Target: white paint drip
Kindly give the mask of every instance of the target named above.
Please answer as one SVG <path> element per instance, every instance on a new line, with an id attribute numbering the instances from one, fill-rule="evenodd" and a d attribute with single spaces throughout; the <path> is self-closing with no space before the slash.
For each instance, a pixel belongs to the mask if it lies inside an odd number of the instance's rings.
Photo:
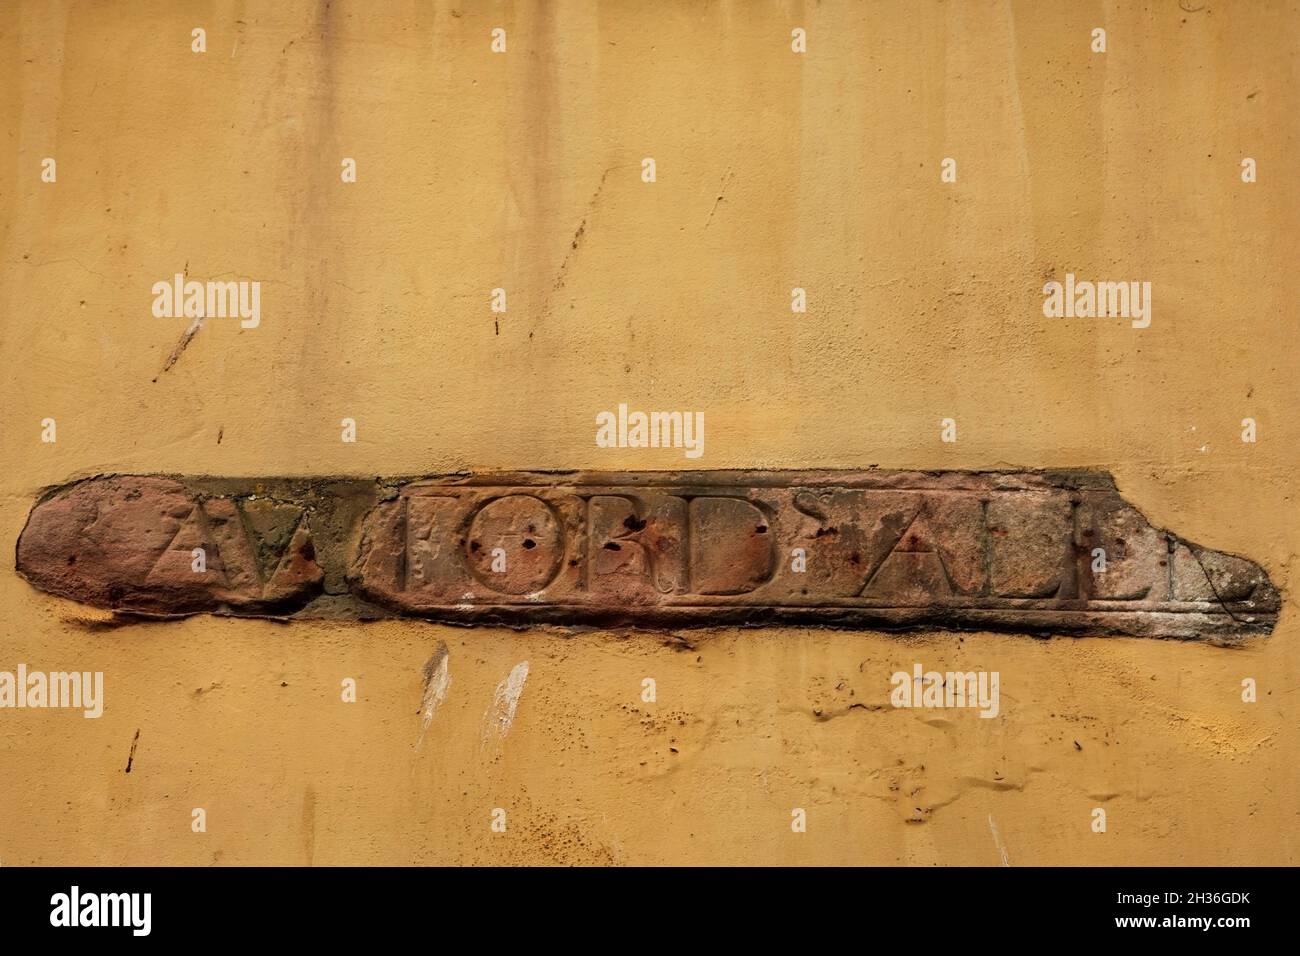
<path id="1" fill-rule="evenodd" d="M 1001 857 L 1001 865 L 1005 867 L 1011 866 L 1006 848 L 1003 843 L 996 825 L 990 813 L 988 820 L 993 837 Z"/>
<path id="2" fill-rule="evenodd" d="M 519 700 L 529 672 L 529 661 L 522 661 L 513 667 L 509 674 L 495 688 L 493 700 L 484 717 L 483 744 L 494 734 L 503 739 L 507 736 L 514 720 Z"/>
<path id="3" fill-rule="evenodd" d="M 424 667 L 425 688 L 421 706 L 423 711 L 422 715 L 420 735 L 414 749 L 418 750 L 437 710 L 444 700 L 451 682 L 449 671 L 449 652 L 445 643 L 440 641 L 433 655 Z"/>

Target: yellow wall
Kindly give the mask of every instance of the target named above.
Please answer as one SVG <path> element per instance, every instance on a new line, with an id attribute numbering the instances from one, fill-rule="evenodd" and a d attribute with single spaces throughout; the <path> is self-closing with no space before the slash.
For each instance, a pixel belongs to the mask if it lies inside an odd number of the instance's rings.
<path id="1" fill-rule="evenodd" d="M 698 632 L 689 651 L 660 635 L 447 628 L 420 622 L 282 624 L 213 618 L 96 630 L 99 613 L 35 592 L 0 558 L 0 668 L 104 670 L 108 705 L 99 721 L 64 711 L 0 711 L 0 863 L 23 864 L 516 862 L 998 864 L 994 822 L 1011 864 L 1295 864 L 1300 750 L 1296 600 L 1297 301 L 1300 16 L 1290 2 L 1215 3 L 1191 13 L 1170 2 L 612 3 L 208 2 L 151 4 L 12 2 L 0 10 L 0 343 L 0 538 L 13 543 L 40 488 L 97 472 L 392 475 L 503 468 L 682 468 L 681 451 L 597 449 L 593 415 L 617 405 L 706 412 L 706 454 L 691 467 L 1105 467 L 1156 526 L 1263 563 L 1285 596 L 1275 635 L 1238 650 L 1151 640 L 781 630 Z M 192 278 L 254 278 L 264 283 L 260 328 L 210 319 L 168 372 L 161 371 L 188 321 L 152 317 L 150 285 L 185 269 Z M 1002 715 L 889 708 L 888 674 L 914 664 L 1001 672 Z M 1065 275 L 1153 282 L 1153 324 L 1042 318 L 1042 282 Z M 531 668 L 509 736 L 482 743 L 494 687 L 522 659 Z M 420 743 L 422 668 L 441 639 L 450 649 L 451 688 Z M 497 334 L 487 295 L 501 285 L 510 297 Z M 809 313 L 790 314 L 791 287 L 808 289 Z M 942 157 L 958 159 L 958 183 L 939 183 Z M 1257 445 L 1238 440 L 1245 416 L 1260 422 Z M 339 441 L 340 418 L 358 420 L 358 443 Z M 342 157 L 357 158 L 359 182 L 340 183 Z M 942 417 L 958 420 L 958 443 L 939 442 Z M 808 832 L 791 833 L 790 808 L 808 809 Z M 489 51 L 492 27 L 507 28 L 508 53 Z M 1089 52 L 1094 26 L 1108 29 L 1108 53 Z M 489 831 L 492 807 L 508 810 L 506 834 Z M 808 54 L 790 52 L 795 26 L 808 29 Z M 1258 160 L 1259 182 L 1240 182 L 1244 156 Z M 190 52 L 191 28 L 207 29 L 207 53 Z M 1258 680 L 1258 703 L 1241 702 L 1242 678 Z M 358 703 L 339 700 L 345 677 L 359 681 Z M 193 807 L 207 809 L 207 833 L 190 832 Z M 39 181 L 45 156 L 57 158 L 57 183 Z M 39 441 L 43 418 L 57 419 L 57 443 Z M 657 703 L 639 700 L 645 676 L 657 679 Z M 1090 832 L 1096 806 L 1107 809 L 1108 833 Z M 640 181 L 645 156 L 656 159 L 658 182 Z"/>

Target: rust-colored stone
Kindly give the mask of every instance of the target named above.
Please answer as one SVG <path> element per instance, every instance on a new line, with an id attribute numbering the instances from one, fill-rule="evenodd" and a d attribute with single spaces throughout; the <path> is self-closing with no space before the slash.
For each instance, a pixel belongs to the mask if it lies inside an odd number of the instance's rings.
<path id="1" fill-rule="evenodd" d="M 169 478 L 126 476 L 83 481 L 60 490 L 35 507 L 17 547 L 17 569 L 38 588 L 96 606 L 143 613 L 187 613 L 202 611 L 277 609 L 305 603 L 323 580 L 301 506 L 265 500 L 252 495 L 241 498 L 195 496 L 183 483 Z"/>
<path id="2" fill-rule="evenodd" d="M 1262 569 L 1248 560 L 1200 548 L 1154 527 L 1120 497 L 1109 476 L 1097 472 L 929 473 L 868 471 L 513 474 L 386 482 L 362 480 L 269 480 L 257 486 L 226 479 L 103 478 L 63 488 L 37 505 L 19 543 L 18 569 L 41 589 L 118 610 L 155 612 L 288 613 L 340 616 L 410 615 L 457 623 L 578 624 L 665 626 L 790 623 L 876 628 L 952 628 L 1229 639 L 1272 631 L 1280 597 Z M 209 553 L 207 577 L 192 572 L 188 555 L 200 545 Z"/>

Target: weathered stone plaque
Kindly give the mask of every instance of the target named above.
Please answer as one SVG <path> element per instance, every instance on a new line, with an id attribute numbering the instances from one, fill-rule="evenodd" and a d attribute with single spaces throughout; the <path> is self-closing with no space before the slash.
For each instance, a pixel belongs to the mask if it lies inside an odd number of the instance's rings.
<path id="1" fill-rule="evenodd" d="M 358 479 L 250 480 L 121 476 L 91 479 L 52 491 L 36 505 L 18 543 L 18 570 L 37 588 L 97 606 L 142 614 L 211 613 L 295 616 L 417 616 L 445 622 L 669 627 L 734 624 L 805 624 L 863 628 L 966 628 L 1029 632 L 1230 639 L 1272 632 L 1280 606 L 1279 594 L 1258 564 L 1192 544 L 1151 525 L 1120 496 L 1108 474 L 1093 472 L 871 472 L 519 473 L 385 481 Z"/>

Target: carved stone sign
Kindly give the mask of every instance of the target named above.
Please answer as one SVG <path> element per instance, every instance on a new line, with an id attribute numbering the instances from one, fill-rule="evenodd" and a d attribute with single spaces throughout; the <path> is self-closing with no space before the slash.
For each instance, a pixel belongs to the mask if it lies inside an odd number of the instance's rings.
<path id="1" fill-rule="evenodd" d="M 1108 474 L 1093 472 L 871 472 L 517 473 L 416 480 L 95 478 L 54 490 L 36 505 L 18 543 L 18 569 L 35 587 L 90 604 L 136 614 L 214 613 L 298 616 L 415 616 L 456 623 L 644 625 L 813 624 L 862 628 L 967 628 L 1033 632 L 1229 639 L 1272 632 L 1280 596 L 1261 568 L 1248 560 L 1199 547 L 1153 527 L 1119 495 Z"/>

